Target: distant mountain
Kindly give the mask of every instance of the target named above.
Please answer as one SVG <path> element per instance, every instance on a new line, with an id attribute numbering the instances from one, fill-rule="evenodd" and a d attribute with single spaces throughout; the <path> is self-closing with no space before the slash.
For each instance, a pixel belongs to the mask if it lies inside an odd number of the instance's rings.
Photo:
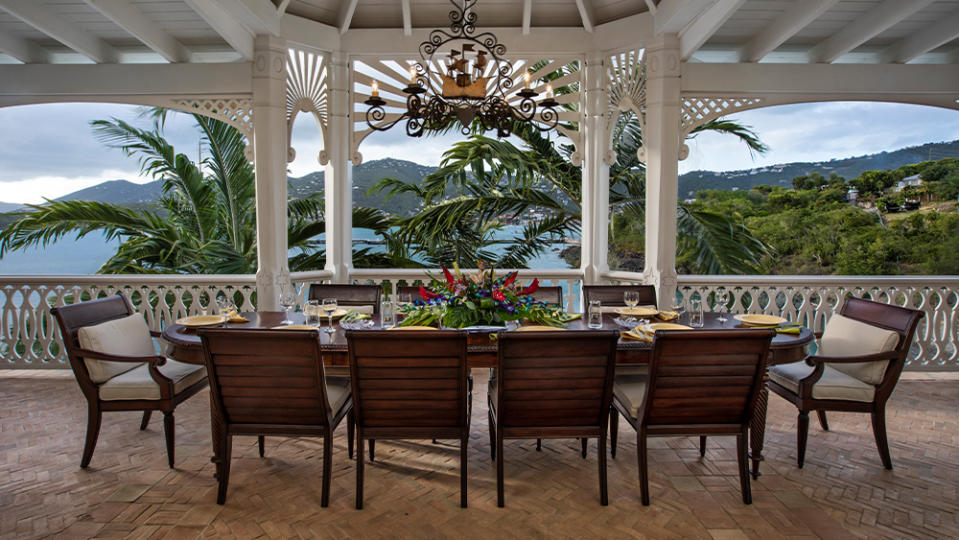
<path id="1" fill-rule="evenodd" d="M 110 180 L 94 186 L 71 193 L 57 199 L 61 201 L 86 200 L 124 205 L 137 204 L 147 204 L 154 203 L 162 193 L 162 182 L 158 180 L 143 184 L 137 184 L 124 180 Z"/>
<path id="2" fill-rule="evenodd" d="M 0 202 L 0 213 L 12 212 L 17 210 L 23 207 L 23 205 L 18 203 L 12 203 Z"/>
<path id="3" fill-rule="evenodd" d="M 919 146 L 909 147 L 893 151 L 821 162 L 797 162 L 774 165 L 746 170 L 718 172 L 706 171 L 694 171 L 681 175 L 679 179 L 679 195 L 681 199 L 693 196 L 696 191 L 707 189 L 725 190 L 738 189 L 746 190 L 758 185 L 779 185 L 790 189 L 792 178 L 817 172 L 827 177 L 833 172 L 848 180 L 858 177 L 863 171 L 894 169 L 906 165 L 949 157 L 959 157 L 959 140 L 940 143 L 930 143 Z"/>

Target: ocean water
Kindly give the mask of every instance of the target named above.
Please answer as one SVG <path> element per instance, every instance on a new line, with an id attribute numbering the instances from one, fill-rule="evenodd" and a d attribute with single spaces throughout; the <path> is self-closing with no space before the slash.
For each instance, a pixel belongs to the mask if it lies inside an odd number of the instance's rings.
<path id="1" fill-rule="evenodd" d="M 6 252 L 0 260 L 0 274 L 94 274 L 100 266 L 113 255 L 119 242 L 106 240 L 102 235 L 89 235 L 79 240 L 69 236 L 45 247 L 32 248 L 22 251 Z M 565 244 L 555 244 L 529 264 L 532 269 L 558 269 L 567 268 L 567 264 L 559 255 Z M 376 239 L 375 234 L 366 229 L 353 229 L 354 239 Z M 510 238 L 521 233 L 521 226 L 507 226 L 501 234 L 501 238 Z M 493 251 L 506 247 L 495 246 Z"/>

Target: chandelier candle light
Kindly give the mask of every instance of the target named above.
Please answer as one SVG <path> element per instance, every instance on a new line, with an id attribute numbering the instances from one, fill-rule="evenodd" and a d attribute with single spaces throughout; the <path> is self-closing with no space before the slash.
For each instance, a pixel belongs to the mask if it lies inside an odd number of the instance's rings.
<path id="1" fill-rule="evenodd" d="M 378 81 L 372 81 L 370 97 L 364 102 L 369 108 L 366 113 L 367 124 L 374 130 L 386 131 L 405 119 L 407 135 L 418 138 L 426 131 L 444 130 L 458 120 L 465 135 L 475 119 L 483 132 L 495 129 L 499 138 L 511 135 L 514 121 L 529 122 L 543 132 L 555 128 L 558 122 L 557 102 L 554 98 L 552 87 L 548 85 L 545 98 L 537 105 L 535 99 L 539 94 L 530 87 L 531 77 L 529 71 L 523 74 L 524 88 L 515 94 L 521 99 L 515 107 L 508 102 L 508 95 L 513 86 L 513 63 L 503 58 L 507 48 L 490 32 L 476 34 L 476 14 L 472 10 L 478 0 L 450 0 L 454 8 L 449 14 L 450 22 L 449 29 L 434 29 L 419 48 L 421 60 L 411 64 L 409 85 L 402 90 L 406 95 L 406 111 L 391 121 L 387 120 L 386 101 L 379 96 Z M 444 73 L 433 73 L 434 57 L 443 58 Z"/>

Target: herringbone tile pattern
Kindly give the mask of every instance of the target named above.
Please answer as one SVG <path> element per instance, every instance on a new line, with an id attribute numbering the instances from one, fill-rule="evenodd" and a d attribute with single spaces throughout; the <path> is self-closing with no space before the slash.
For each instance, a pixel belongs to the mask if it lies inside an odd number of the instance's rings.
<path id="1" fill-rule="evenodd" d="M 495 507 L 495 474 L 490 462 L 483 375 L 477 372 L 469 466 L 470 509 L 459 509 L 456 443 L 379 442 L 376 462 L 367 469 L 365 510 L 353 510 L 354 466 L 346 457 L 345 427 L 335 437 L 333 490 L 330 508 L 320 508 L 321 442 L 307 439 L 267 438 L 267 458 L 258 458 L 254 438 L 237 439 L 227 505 L 217 507 L 209 440 L 209 406 L 205 392 L 177 409 L 177 469 L 167 469 L 160 420 L 156 417 L 146 432 L 139 432 L 137 413 L 106 414 L 96 454 L 88 471 L 78 467 L 86 418 L 83 399 L 69 374 L 0 372 L 0 538 L 115 537 L 150 538 L 235 537 L 389 537 L 580 538 L 595 537 L 680 538 L 820 538 L 885 537 L 940 538 L 959 536 L 959 429 L 957 422 L 959 379 L 902 380 L 889 406 L 889 432 L 895 471 L 882 469 L 865 416 L 832 413 L 830 432 L 824 433 L 812 422 L 806 467 L 795 468 L 795 408 L 778 398 L 771 397 L 764 474 L 753 486 L 754 505 L 741 504 L 732 440 L 710 440 L 707 457 L 701 460 L 692 437 L 651 440 L 651 507 L 639 504 L 633 431 L 622 423 L 618 458 L 610 463 L 610 507 L 599 506 L 594 442 L 587 460 L 580 459 L 578 441 L 545 441 L 543 452 L 535 452 L 533 442 L 509 441 L 506 446 L 506 509 Z"/>

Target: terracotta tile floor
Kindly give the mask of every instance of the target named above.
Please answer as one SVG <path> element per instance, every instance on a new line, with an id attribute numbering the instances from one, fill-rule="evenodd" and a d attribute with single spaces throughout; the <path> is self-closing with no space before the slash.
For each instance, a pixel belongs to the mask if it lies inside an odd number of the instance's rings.
<path id="1" fill-rule="evenodd" d="M 888 425 L 895 471 L 882 469 L 865 415 L 831 413 L 829 433 L 812 422 L 806 467 L 795 467 L 795 408 L 777 397 L 771 397 L 764 475 L 753 484 L 754 505 L 741 504 L 732 440 L 711 439 L 705 460 L 699 458 L 696 438 L 653 439 L 650 444 L 652 506 L 642 507 L 638 500 L 635 445 L 631 430 L 622 423 L 618 459 L 609 462 L 610 507 L 599 506 L 594 442 L 587 460 L 580 459 L 578 441 L 547 441 L 538 453 L 531 442 L 506 442 L 506 509 L 495 507 L 495 475 L 490 463 L 483 376 L 478 372 L 470 450 L 469 509 L 458 508 L 457 447 L 452 443 L 380 442 L 375 463 L 367 469 L 365 510 L 353 510 L 354 466 L 346 457 L 345 426 L 335 436 L 333 489 L 330 508 L 320 508 L 321 444 L 316 440 L 268 438 L 266 459 L 258 458 L 254 438 L 236 439 L 228 503 L 217 507 L 210 454 L 208 400 L 205 391 L 177 409 L 177 469 L 167 469 L 160 418 L 155 417 L 146 432 L 138 432 L 139 413 L 106 414 L 91 468 L 82 471 L 78 466 L 86 420 L 85 404 L 70 372 L 0 371 L 0 537 L 261 537 L 469 537 L 502 538 L 557 537 L 744 538 L 959 537 L 959 376 L 913 375 L 900 383 L 890 403 Z"/>

